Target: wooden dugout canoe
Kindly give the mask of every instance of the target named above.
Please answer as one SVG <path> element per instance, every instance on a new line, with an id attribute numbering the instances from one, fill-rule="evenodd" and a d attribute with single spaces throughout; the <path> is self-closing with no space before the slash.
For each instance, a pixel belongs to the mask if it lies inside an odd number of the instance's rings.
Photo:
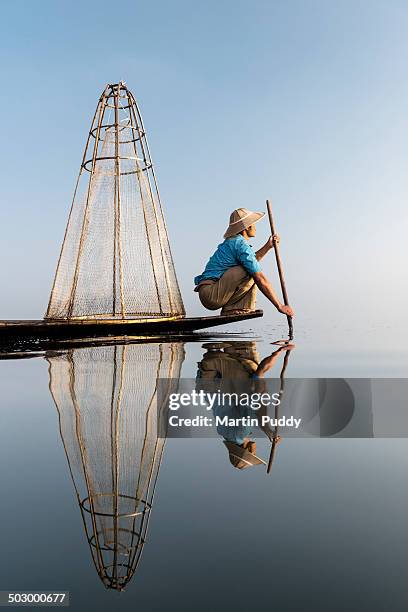
<path id="1" fill-rule="evenodd" d="M 264 316 L 261 309 L 248 314 L 234 315 L 223 315 L 203 317 L 187 317 L 143 318 L 123 320 L 105 319 L 49 320 L 0 320 L 0 345 L 5 341 L 31 339 L 60 339 L 97 337 L 113 335 L 117 336 L 162 335 L 183 333 L 232 323 Z"/>

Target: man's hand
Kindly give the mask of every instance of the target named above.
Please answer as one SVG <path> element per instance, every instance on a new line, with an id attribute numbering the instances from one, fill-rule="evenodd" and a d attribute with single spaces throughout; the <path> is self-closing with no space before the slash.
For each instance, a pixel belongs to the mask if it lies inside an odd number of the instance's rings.
<path id="1" fill-rule="evenodd" d="M 277 350 L 282 351 L 290 351 L 294 349 L 295 349 L 296 345 L 295 344 L 285 343 Z"/>
<path id="2" fill-rule="evenodd" d="M 279 312 L 286 315 L 290 317 L 292 317 L 294 316 L 294 312 L 290 306 L 288 305 L 281 304 L 279 308 L 278 307 Z"/>
<path id="3" fill-rule="evenodd" d="M 274 244 L 278 245 L 280 242 L 280 236 L 277 234 L 272 235 L 274 236 L 270 236 L 267 242 L 267 245 L 270 250 L 272 248 L 276 245 Z"/>
<path id="4" fill-rule="evenodd" d="M 280 240 L 280 236 L 277 234 L 272 235 L 274 236 L 270 236 L 266 243 L 256 252 L 256 257 L 259 262 L 275 245 L 279 244 Z"/>

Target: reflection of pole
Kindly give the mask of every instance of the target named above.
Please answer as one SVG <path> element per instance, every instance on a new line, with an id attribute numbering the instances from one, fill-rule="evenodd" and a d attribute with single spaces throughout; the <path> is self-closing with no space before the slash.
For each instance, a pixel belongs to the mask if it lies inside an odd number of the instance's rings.
<path id="1" fill-rule="evenodd" d="M 267 469 L 267 473 L 269 474 L 271 470 L 275 455 L 277 443 L 279 438 L 278 433 L 278 426 L 276 423 L 275 430 L 273 436 L 270 454 Z M 284 378 L 285 370 L 286 370 L 289 358 L 290 350 L 287 350 L 283 362 L 282 369 L 280 375 L 280 379 L 279 400 L 281 400 L 284 390 L 285 379 Z M 275 407 L 275 419 L 278 419 L 278 415 L 279 411 L 280 401 Z"/>
<path id="2" fill-rule="evenodd" d="M 284 302 L 285 305 L 289 305 L 289 302 L 286 287 L 283 270 L 281 259 L 280 258 L 279 247 L 274 241 L 274 248 L 279 276 L 281 285 Z M 269 200 L 266 201 L 268 213 L 272 236 L 276 233 L 272 213 L 271 203 Z M 293 337 L 293 326 L 292 319 L 289 315 L 287 318 L 289 329 L 289 339 L 291 340 Z"/>

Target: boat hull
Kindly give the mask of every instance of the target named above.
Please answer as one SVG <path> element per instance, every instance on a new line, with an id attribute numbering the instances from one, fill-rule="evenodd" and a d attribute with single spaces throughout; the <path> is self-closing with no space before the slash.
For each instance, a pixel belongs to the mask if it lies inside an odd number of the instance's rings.
<path id="1" fill-rule="evenodd" d="M 11 339 L 62 339 L 96 337 L 115 335 L 133 336 L 146 335 L 175 334 L 194 331 L 251 319 L 264 316 L 261 309 L 248 314 L 211 316 L 205 317 L 181 317 L 177 318 L 113 320 L 105 319 L 55 320 L 6 320 L 0 321 L 0 344 Z"/>

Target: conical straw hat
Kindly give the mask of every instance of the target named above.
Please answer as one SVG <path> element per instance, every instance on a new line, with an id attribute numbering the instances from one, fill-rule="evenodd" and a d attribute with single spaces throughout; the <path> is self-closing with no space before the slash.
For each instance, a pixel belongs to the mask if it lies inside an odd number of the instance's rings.
<path id="1" fill-rule="evenodd" d="M 231 463 L 238 469 L 245 469 L 245 468 L 261 464 L 266 465 L 266 462 L 253 453 L 235 443 L 229 441 L 223 440 L 224 443 L 228 450 Z"/>
<path id="2" fill-rule="evenodd" d="M 249 227 L 258 221 L 265 216 L 265 213 L 256 212 L 250 211 L 244 208 L 240 208 L 233 211 L 230 216 L 230 222 L 228 227 L 224 235 L 224 238 L 228 238 L 236 235 Z"/>

